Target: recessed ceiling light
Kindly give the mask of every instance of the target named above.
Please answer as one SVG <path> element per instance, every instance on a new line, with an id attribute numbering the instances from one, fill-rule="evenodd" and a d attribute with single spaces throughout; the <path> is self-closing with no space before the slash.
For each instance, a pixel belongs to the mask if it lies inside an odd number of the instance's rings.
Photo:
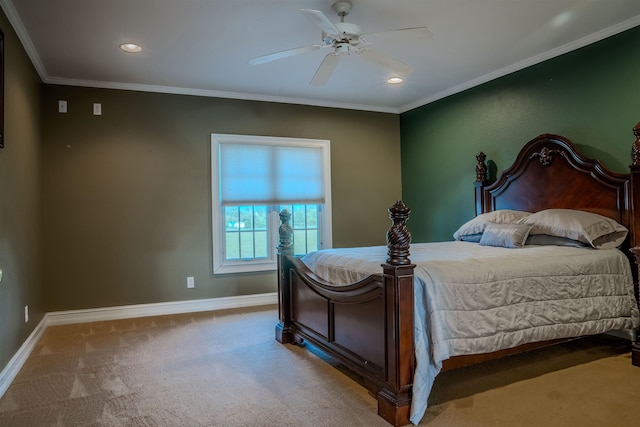
<path id="1" fill-rule="evenodd" d="M 565 11 L 555 16 L 550 22 L 550 24 L 554 27 L 559 27 L 567 23 L 572 19 L 573 15 L 573 13 L 569 11 Z"/>
<path id="2" fill-rule="evenodd" d="M 387 80 L 387 83 L 392 84 L 398 84 L 403 82 L 403 79 L 399 77 L 392 77 Z"/>
<path id="3" fill-rule="evenodd" d="M 134 43 L 124 43 L 119 46 L 123 51 L 130 53 L 137 53 L 142 51 L 142 46 L 139 45 Z"/>

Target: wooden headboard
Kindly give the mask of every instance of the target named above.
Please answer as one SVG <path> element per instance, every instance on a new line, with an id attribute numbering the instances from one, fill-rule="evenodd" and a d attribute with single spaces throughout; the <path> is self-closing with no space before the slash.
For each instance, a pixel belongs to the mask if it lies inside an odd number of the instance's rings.
<path id="1" fill-rule="evenodd" d="M 627 248 L 640 244 L 636 239 L 637 217 L 634 213 L 634 206 L 639 206 L 633 199 L 633 191 L 634 165 L 630 174 L 617 173 L 608 169 L 597 160 L 587 158 L 567 139 L 557 135 L 543 134 L 528 142 L 522 149 L 511 167 L 503 171 L 494 183 L 488 183 L 482 173 L 487 167 L 480 164 L 480 159 L 485 156 L 478 155 L 478 173 L 476 185 L 476 214 L 502 209 L 512 209 L 533 212 L 551 208 L 577 209 L 597 213 L 614 219 L 630 230 Z M 635 188 L 640 189 L 637 183 Z"/>
<path id="2" fill-rule="evenodd" d="M 494 183 L 487 182 L 486 155 L 478 152 L 477 158 L 475 191 L 476 215 L 499 209 L 512 209 L 533 212 L 553 208 L 577 209 L 597 213 L 614 219 L 629 229 L 629 235 L 622 248 L 630 260 L 634 277 L 636 299 L 640 307 L 640 122 L 632 129 L 636 139 L 630 150 L 632 161 L 629 174 L 615 173 L 606 168 L 598 160 L 586 158 L 568 139 L 557 135 L 543 134 L 528 142 L 519 153 L 512 166 L 502 172 Z M 640 367 L 640 329 L 636 333 L 636 342 L 632 348 L 632 364 Z"/>

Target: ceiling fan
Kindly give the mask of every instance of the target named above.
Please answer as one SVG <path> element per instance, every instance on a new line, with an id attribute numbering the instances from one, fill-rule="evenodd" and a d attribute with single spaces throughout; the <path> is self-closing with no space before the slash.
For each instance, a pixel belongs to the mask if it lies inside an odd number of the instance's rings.
<path id="1" fill-rule="evenodd" d="M 351 1 L 338 1 L 332 5 L 332 8 L 340 18 L 340 22 L 333 24 L 322 11 L 310 9 L 301 9 L 300 12 L 307 16 L 322 32 L 322 44 L 315 44 L 272 53 L 249 60 L 249 64 L 255 65 L 285 58 L 294 55 L 316 51 L 320 49 L 331 49 L 330 53 L 325 56 L 309 84 L 319 86 L 328 82 L 337 64 L 343 56 L 356 55 L 386 69 L 397 76 L 407 76 L 413 71 L 413 67 L 385 53 L 372 49 L 370 43 L 366 41 L 364 35 L 381 33 L 419 31 L 425 35 L 432 36 L 431 31 L 426 27 L 412 27 L 364 34 L 358 25 L 344 22 L 344 18 L 352 9 Z"/>

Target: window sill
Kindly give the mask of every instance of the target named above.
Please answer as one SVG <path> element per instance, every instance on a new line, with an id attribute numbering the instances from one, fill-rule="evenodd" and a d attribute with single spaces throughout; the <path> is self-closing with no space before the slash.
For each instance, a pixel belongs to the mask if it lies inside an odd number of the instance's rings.
<path id="1" fill-rule="evenodd" d="M 223 265 L 214 267 L 214 275 L 237 274 L 260 272 L 269 272 L 277 270 L 277 266 L 276 262 L 270 262 L 268 263 L 240 263 Z"/>

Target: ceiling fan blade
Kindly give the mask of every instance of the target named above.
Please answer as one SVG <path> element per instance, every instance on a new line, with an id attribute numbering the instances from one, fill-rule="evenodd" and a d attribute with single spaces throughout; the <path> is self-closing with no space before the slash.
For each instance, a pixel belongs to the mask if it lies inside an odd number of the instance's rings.
<path id="1" fill-rule="evenodd" d="M 332 74 L 337 64 L 341 58 L 341 56 L 335 53 L 331 53 L 326 55 L 316 72 L 309 85 L 318 86 L 324 85 L 328 81 Z"/>
<path id="2" fill-rule="evenodd" d="M 311 9 L 300 9 L 300 12 L 306 15 L 315 25 L 321 29 L 323 33 L 333 36 L 338 36 L 341 34 L 340 30 L 336 27 L 334 23 L 329 20 L 325 14 L 320 11 Z"/>
<path id="3" fill-rule="evenodd" d="M 434 35 L 432 31 L 427 27 L 423 26 L 421 27 L 411 27 L 396 29 L 380 31 L 365 33 L 361 35 L 363 36 L 374 35 L 391 33 L 406 32 L 413 32 L 420 36 L 424 36 L 430 39 Z"/>
<path id="4" fill-rule="evenodd" d="M 248 62 L 249 64 L 254 65 L 260 64 L 280 59 L 299 54 L 304 53 L 315 51 L 323 47 L 324 46 L 318 45 L 310 45 L 308 46 L 300 47 L 283 51 L 281 51 L 251 59 Z"/>
<path id="5" fill-rule="evenodd" d="M 411 73 L 415 69 L 411 66 L 390 56 L 385 53 L 369 48 L 359 50 L 358 55 L 369 61 L 390 71 L 405 76 Z"/>

